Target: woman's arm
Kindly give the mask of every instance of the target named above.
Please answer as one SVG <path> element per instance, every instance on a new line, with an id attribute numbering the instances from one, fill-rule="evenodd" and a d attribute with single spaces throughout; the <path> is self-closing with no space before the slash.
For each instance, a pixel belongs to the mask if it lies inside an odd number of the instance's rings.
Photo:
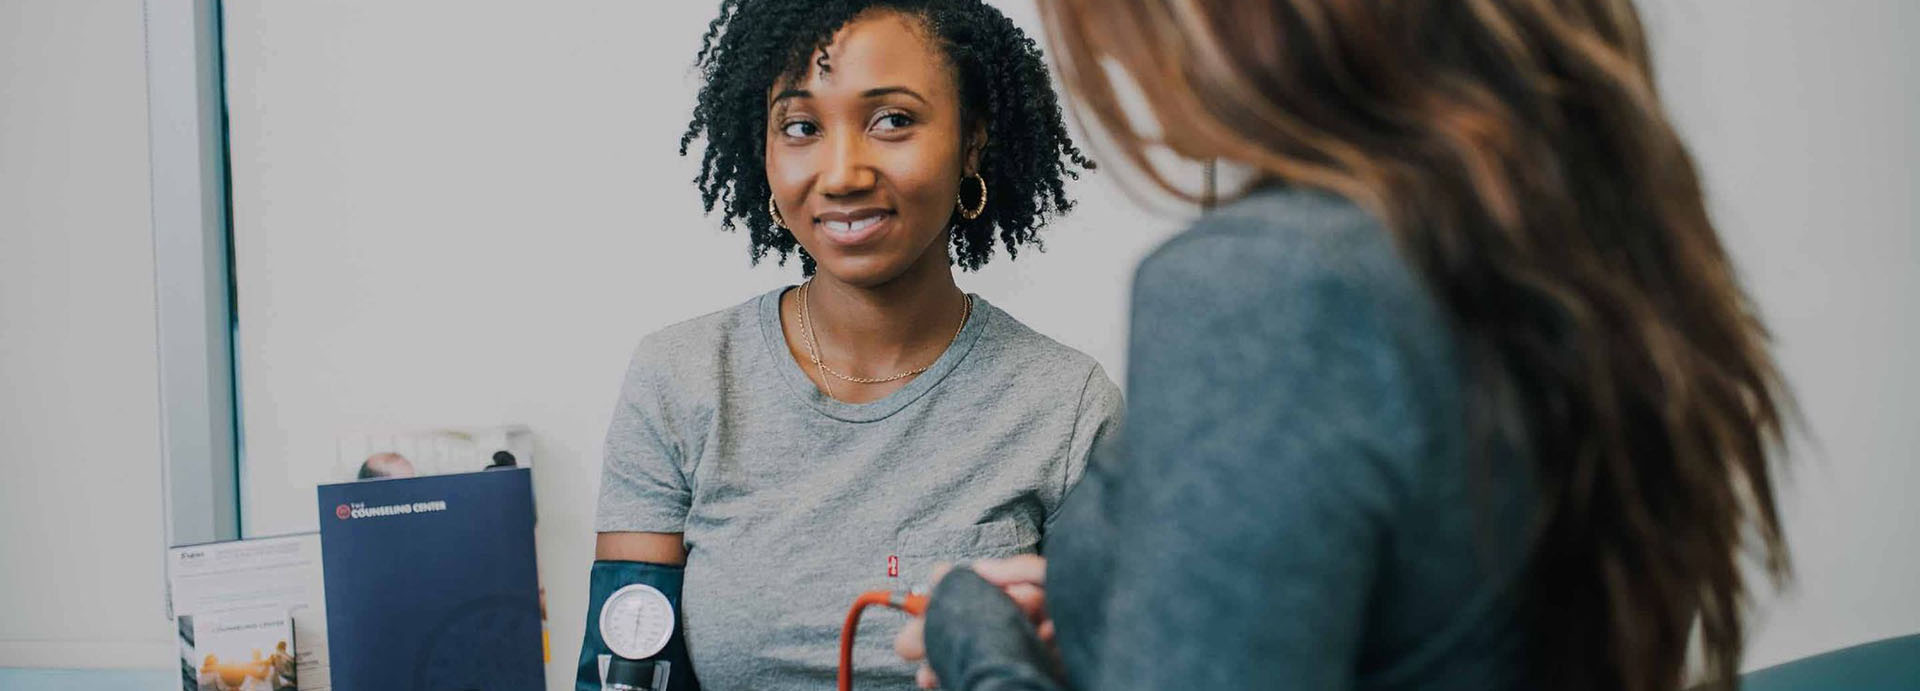
<path id="1" fill-rule="evenodd" d="M 658 589 L 678 613 L 686 552 L 681 533 L 605 532 L 597 534 L 596 557 L 590 576 L 586 630 L 576 671 L 575 691 L 596 691 L 602 687 L 598 658 L 613 651 L 601 637 L 598 619 L 601 609 L 612 595 L 627 586 L 640 584 Z M 665 648 L 649 659 L 662 660 L 672 665 L 669 690 L 678 691 L 699 689 L 685 648 L 684 637 L 676 628 Z"/>
<path id="2" fill-rule="evenodd" d="M 1059 691 L 1063 686 L 1052 676 L 1047 650 L 1027 616 L 1004 591 L 963 566 L 938 580 L 924 620 L 924 657 L 933 664 L 942 687 L 970 691 Z"/>
<path id="3" fill-rule="evenodd" d="M 642 562 L 673 566 L 684 565 L 686 555 L 682 533 L 620 532 L 603 532 L 597 534 L 595 560 Z"/>
<path id="4" fill-rule="evenodd" d="M 608 431 L 596 520 L 596 559 L 591 569 L 585 628 L 576 674 L 576 691 L 597 691 L 601 686 L 598 657 L 612 652 L 602 639 L 597 617 L 607 599 L 624 587 L 643 584 L 659 590 L 677 610 L 687 555 L 682 531 L 690 507 L 691 489 L 669 408 L 666 386 L 660 380 L 666 366 L 656 352 L 661 348 L 649 337 L 636 350 Z M 681 634 L 676 632 L 655 658 L 671 662 L 674 691 L 697 688 Z"/>

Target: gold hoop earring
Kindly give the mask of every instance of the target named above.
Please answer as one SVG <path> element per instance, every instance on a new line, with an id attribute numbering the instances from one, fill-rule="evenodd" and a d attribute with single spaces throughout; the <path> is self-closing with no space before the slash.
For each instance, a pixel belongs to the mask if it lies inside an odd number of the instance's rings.
<path id="1" fill-rule="evenodd" d="M 768 212 L 776 227 L 783 229 L 787 229 L 783 219 L 775 203 L 774 199 L 770 194 L 768 202 Z"/>
<path id="2" fill-rule="evenodd" d="M 980 174 L 976 173 L 971 176 L 978 181 L 980 188 L 980 198 L 975 208 L 969 209 L 961 195 L 956 194 L 956 201 L 960 215 L 967 220 L 973 220 L 977 218 L 984 212 L 988 199 L 987 184 Z"/>

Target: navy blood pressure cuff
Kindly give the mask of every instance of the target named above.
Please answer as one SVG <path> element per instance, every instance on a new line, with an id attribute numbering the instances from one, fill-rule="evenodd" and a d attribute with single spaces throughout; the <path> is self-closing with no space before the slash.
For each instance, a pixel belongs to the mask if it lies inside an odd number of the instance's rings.
<path id="1" fill-rule="evenodd" d="M 665 596 L 672 607 L 675 619 L 671 636 L 665 647 L 642 662 L 647 663 L 662 661 L 669 663 L 666 686 L 654 688 L 641 684 L 621 687 L 667 691 L 698 691 L 699 687 L 687 653 L 683 633 L 679 625 L 683 576 L 683 567 L 642 562 L 601 560 L 594 562 L 591 573 L 589 602 L 583 643 L 576 672 L 575 691 L 602 691 L 601 657 L 613 654 L 602 636 L 600 621 L 603 606 L 619 589 L 636 584 L 649 585 Z"/>

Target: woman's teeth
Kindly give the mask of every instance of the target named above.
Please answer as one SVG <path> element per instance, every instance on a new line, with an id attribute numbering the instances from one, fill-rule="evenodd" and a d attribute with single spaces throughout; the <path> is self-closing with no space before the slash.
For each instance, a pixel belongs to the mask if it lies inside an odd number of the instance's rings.
<path id="1" fill-rule="evenodd" d="M 826 221 L 825 226 L 829 232 L 843 234 L 851 234 L 866 230 L 884 219 L 884 215 L 875 215 L 852 221 Z"/>

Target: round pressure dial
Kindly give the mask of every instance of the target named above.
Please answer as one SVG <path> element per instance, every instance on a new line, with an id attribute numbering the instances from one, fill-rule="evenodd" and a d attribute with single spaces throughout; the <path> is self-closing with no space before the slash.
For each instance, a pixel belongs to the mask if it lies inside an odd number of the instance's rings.
<path id="1" fill-rule="evenodd" d="M 611 595 L 603 606 L 599 620 L 600 632 L 609 650 L 621 658 L 641 660 L 656 654 L 665 647 L 672 635 L 676 619 L 671 603 L 661 591 L 644 584 L 634 584 L 623 587 Z"/>

